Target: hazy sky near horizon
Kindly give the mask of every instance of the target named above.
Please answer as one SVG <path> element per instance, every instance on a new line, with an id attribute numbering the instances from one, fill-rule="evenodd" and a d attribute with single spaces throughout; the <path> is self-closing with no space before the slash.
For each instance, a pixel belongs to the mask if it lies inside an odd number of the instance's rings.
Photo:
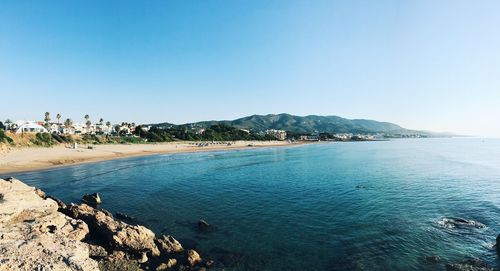
<path id="1" fill-rule="evenodd" d="M 181 123 L 212 119 L 232 119 L 252 114 L 285 113 L 300 115 L 337 115 L 349 118 L 363 118 L 394 122 L 407 128 L 454 132 L 464 134 L 500 137 L 500 1 L 303 1 L 212 0 L 188 1 L 0 1 L 0 119 L 42 119 L 45 111 L 82 121 L 85 114 L 89 114 L 95 122 L 100 118 L 114 122 L 126 121 L 140 123 L 165 122 Z"/>

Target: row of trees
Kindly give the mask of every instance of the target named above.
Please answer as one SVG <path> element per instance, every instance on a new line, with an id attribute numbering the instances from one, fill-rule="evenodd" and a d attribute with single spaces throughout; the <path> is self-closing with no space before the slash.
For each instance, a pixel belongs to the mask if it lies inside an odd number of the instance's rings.
<path id="1" fill-rule="evenodd" d="M 159 142 L 172 141 L 175 139 L 179 140 L 194 141 L 202 140 L 211 141 L 224 141 L 247 140 L 276 140 L 275 136 L 267 135 L 261 135 L 256 133 L 243 131 L 234 127 L 222 124 L 213 125 L 201 133 L 196 133 L 184 126 L 164 129 L 155 127 L 151 127 L 147 132 L 138 126 L 134 131 L 135 135 L 148 140 L 148 142 Z"/>
<path id="2" fill-rule="evenodd" d="M 44 116 L 45 126 L 48 127 L 51 119 L 50 117 L 50 113 L 49 112 L 45 112 L 45 118 Z M 67 128 L 71 127 L 73 125 L 73 121 L 69 118 L 67 118 L 64 122 L 64 126 Z M 85 121 L 86 119 L 85 125 L 88 127 L 90 127 L 92 123 L 90 120 L 90 117 L 87 113 L 84 117 Z M 57 122 L 60 125 L 61 114 L 58 113 L 56 116 Z M 100 118 L 99 123 L 101 125 L 105 124 L 103 118 Z M 111 126 L 111 122 L 107 121 L 106 124 L 106 126 L 110 127 Z"/>

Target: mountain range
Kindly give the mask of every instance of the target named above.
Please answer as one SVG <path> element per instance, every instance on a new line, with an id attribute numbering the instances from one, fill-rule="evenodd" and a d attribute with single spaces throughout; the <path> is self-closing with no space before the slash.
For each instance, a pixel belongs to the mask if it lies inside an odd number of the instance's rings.
<path id="1" fill-rule="evenodd" d="M 257 132 L 271 129 L 284 130 L 288 132 L 308 134 L 315 133 L 350 133 L 373 134 L 382 133 L 388 135 L 411 135 L 434 136 L 450 136 L 446 134 L 441 134 L 424 131 L 410 130 L 393 123 L 362 119 L 348 119 L 337 116 L 320 116 L 316 115 L 302 116 L 298 116 L 282 113 L 284 114 L 253 115 L 233 120 L 209 121 L 203 121 L 192 123 L 182 124 L 192 128 L 208 128 L 213 125 L 218 124 L 223 124 L 235 127 L 241 129 L 246 129 Z M 175 127 L 182 126 L 169 123 L 152 124 L 152 126 L 167 128 L 168 127 Z"/>

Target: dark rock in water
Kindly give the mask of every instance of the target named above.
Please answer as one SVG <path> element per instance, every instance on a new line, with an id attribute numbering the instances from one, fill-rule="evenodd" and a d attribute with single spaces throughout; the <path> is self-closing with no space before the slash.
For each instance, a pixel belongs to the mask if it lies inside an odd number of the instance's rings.
<path id="1" fill-rule="evenodd" d="M 202 232 L 211 232 L 215 230 L 215 227 L 204 220 L 202 219 L 200 219 L 197 223 L 197 229 Z"/>
<path id="2" fill-rule="evenodd" d="M 82 202 L 86 203 L 94 207 L 95 207 L 100 204 L 102 202 L 100 197 L 98 193 L 94 193 L 92 194 L 87 194 L 82 197 Z"/>
<path id="3" fill-rule="evenodd" d="M 438 223 L 440 225 L 447 228 L 478 228 L 478 229 L 487 227 L 485 225 L 479 222 L 472 220 L 465 219 L 461 218 L 448 217 L 440 220 Z"/>
<path id="4" fill-rule="evenodd" d="M 494 269 L 490 266 L 483 262 L 477 259 L 469 259 L 456 263 L 450 263 L 446 264 L 446 270 L 449 271 L 493 271 Z"/>
<path id="5" fill-rule="evenodd" d="M 441 257 L 437 255 L 432 255 L 434 256 L 429 256 L 425 257 L 426 261 L 430 263 L 437 263 L 441 261 Z"/>
<path id="6" fill-rule="evenodd" d="M 197 224 L 199 228 L 208 228 L 212 226 L 209 223 L 202 219 L 201 218 L 198 222 L 198 224 Z"/>
<path id="7" fill-rule="evenodd" d="M 136 219 L 135 218 L 128 215 L 120 212 L 116 212 L 116 218 L 124 220 L 132 221 Z"/>
<path id="8" fill-rule="evenodd" d="M 499 234 L 496 239 L 496 243 L 495 247 L 496 246 L 497 253 L 500 257 L 500 234 Z"/>

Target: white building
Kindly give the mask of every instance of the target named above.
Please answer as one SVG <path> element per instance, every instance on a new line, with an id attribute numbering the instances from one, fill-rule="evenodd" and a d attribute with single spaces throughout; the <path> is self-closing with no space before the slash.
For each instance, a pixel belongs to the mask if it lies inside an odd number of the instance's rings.
<path id="1" fill-rule="evenodd" d="M 15 134 L 30 133 L 47 133 L 48 131 L 47 129 L 40 125 L 34 122 L 26 122 L 18 126 L 18 127 Z"/>
<path id="2" fill-rule="evenodd" d="M 268 129 L 270 130 L 266 130 L 266 134 L 271 135 L 275 137 L 280 140 L 285 140 L 287 136 L 287 135 L 286 131 L 282 130 Z"/>

